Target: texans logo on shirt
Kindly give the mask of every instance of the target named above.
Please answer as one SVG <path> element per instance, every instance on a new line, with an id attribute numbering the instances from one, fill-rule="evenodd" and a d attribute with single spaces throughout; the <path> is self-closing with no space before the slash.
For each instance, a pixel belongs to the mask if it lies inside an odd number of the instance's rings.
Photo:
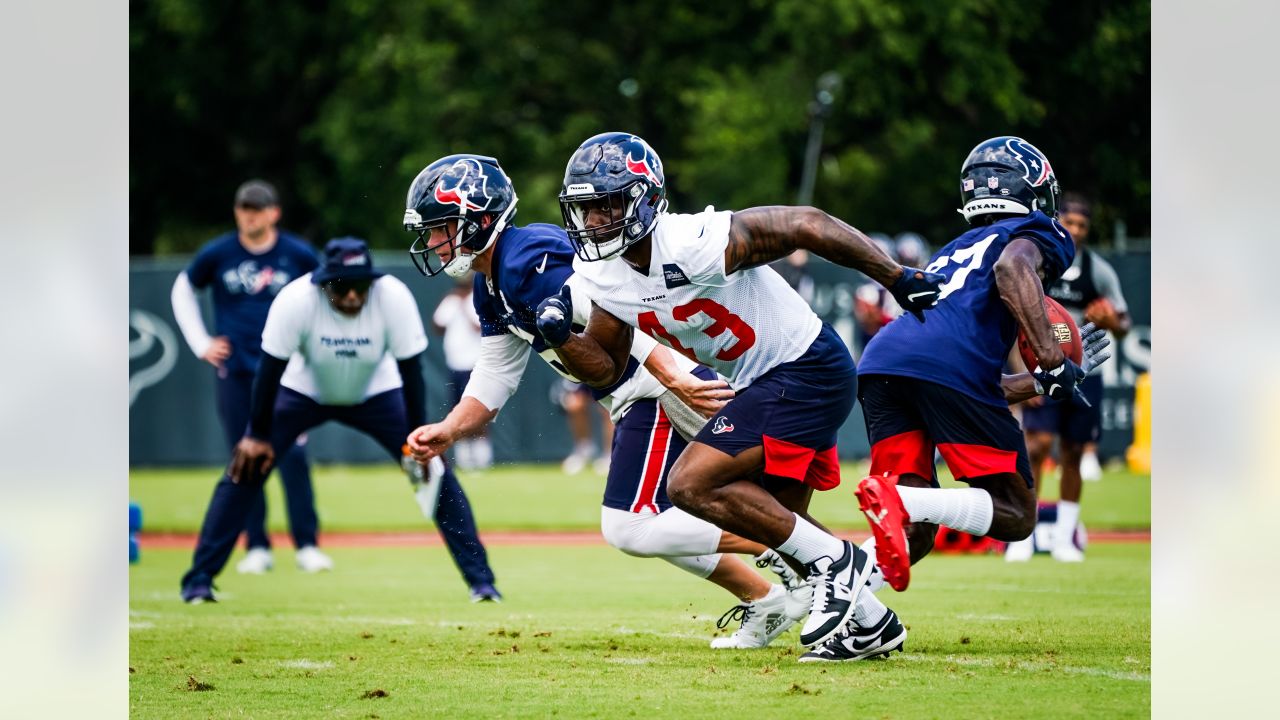
<path id="1" fill-rule="evenodd" d="M 1031 186 L 1036 187 L 1044 183 L 1052 172 L 1049 162 L 1039 150 L 1025 141 L 1016 138 L 1012 138 L 1005 142 L 1007 148 L 1024 168 L 1024 178 Z"/>
<path id="2" fill-rule="evenodd" d="M 484 210 L 493 198 L 487 193 L 487 179 L 479 162 L 473 159 L 463 159 L 458 161 L 442 175 L 434 190 L 434 201 L 443 204 L 452 204 L 458 206 L 462 212 Z"/>
<path id="3" fill-rule="evenodd" d="M 288 272 L 269 266 L 260 268 L 257 262 L 253 260 L 246 260 L 233 269 L 227 270 L 223 275 L 223 281 L 229 292 L 255 295 L 264 291 L 269 291 L 274 295 L 292 279 Z"/>
<path id="4" fill-rule="evenodd" d="M 712 433 L 717 435 L 732 432 L 735 428 L 734 424 L 729 423 L 724 416 L 718 416 L 715 425 L 713 426 Z"/>

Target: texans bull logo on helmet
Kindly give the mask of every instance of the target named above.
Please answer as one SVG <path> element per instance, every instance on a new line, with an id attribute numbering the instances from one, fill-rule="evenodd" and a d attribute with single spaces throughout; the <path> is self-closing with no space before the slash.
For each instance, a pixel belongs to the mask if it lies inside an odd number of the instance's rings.
<path id="1" fill-rule="evenodd" d="M 626 166 L 628 171 L 636 175 L 642 176 L 646 178 L 656 187 L 661 187 L 663 183 L 661 179 L 650 165 L 647 152 L 641 144 L 640 149 L 640 159 L 633 159 L 630 148 L 626 157 Z M 632 138 L 638 145 L 641 141 L 637 138 Z"/>
<path id="2" fill-rule="evenodd" d="M 1024 170 L 1024 178 L 1030 186 L 1037 187 L 1044 183 L 1052 174 L 1052 170 L 1046 157 L 1036 148 L 1025 141 L 1017 138 L 1011 138 L 1006 142 L 1006 146 L 1015 159 L 1021 164 Z"/>
<path id="3" fill-rule="evenodd" d="M 434 199 L 441 204 L 455 204 L 464 212 L 485 210 L 492 199 L 487 190 L 487 179 L 478 162 L 471 159 L 463 159 L 455 163 L 440 179 L 434 190 Z"/>

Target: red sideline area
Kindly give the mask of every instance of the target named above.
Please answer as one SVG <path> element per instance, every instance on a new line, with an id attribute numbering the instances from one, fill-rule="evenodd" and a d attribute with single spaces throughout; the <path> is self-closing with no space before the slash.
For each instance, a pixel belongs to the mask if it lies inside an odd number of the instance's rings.
<path id="1" fill-rule="evenodd" d="M 406 546 L 439 546 L 444 544 L 438 533 L 423 531 L 419 532 L 330 532 L 321 534 L 322 547 L 354 547 L 358 548 Z M 604 541 L 598 531 L 555 532 L 551 531 L 493 531 L 480 533 L 482 541 L 489 546 L 535 545 L 543 546 L 604 545 Z M 196 533 L 152 533 L 144 532 L 138 536 L 142 549 L 190 549 L 195 546 Z M 1088 535 L 1089 543 L 1150 543 L 1150 531 L 1090 531 Z M 270 536 L 274 547 L 291 547 L 291 538 L 285 533 L 275 533 Z M 841 537 L 860 543 L 871 535 L 864 532 L 840 533 Z"/>

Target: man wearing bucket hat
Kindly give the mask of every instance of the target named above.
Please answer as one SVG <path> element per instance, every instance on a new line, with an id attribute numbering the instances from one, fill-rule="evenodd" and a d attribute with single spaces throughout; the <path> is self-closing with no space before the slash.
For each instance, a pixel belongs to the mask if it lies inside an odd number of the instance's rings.
<path id="1" fill-rule="evenodd" d="M 428 342 L 413 295 L 400 280 L 377 271 L 365 241 L 344 236 L 326 244 L 321 268 L 285 286 L 271 307 L 262 336 L 262 358 L 255 377 L 249 429 L 235 447 L 232 459 L 209 504 L 191 566 L 182 579 L 182 600 L 192 603 L 214 600 L 212 580 L 225 565 L 255 493 L 277 458 L 302 433 L 331 419 L 363 432 L 381 444 L 397 463 L 402 462 L 404 439 L 410 429 L 425 423 L 425 390 L 420 361 Z M 424 467 L 408 466 L 411 475 L 420 477 L 419 501 L 432 516 L 471 592 L 472 601 L 500 600 L 484 549 L 478 537 L 469 503 L 452 470 L 437 458 Z M 422 501 L 428 488 L 430 501 Z"/>

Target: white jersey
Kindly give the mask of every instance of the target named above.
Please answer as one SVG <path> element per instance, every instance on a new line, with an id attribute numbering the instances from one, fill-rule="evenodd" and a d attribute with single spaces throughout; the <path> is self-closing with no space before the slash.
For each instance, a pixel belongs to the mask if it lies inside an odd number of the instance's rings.
<path id="1" fill-rule="evenodd" d="M 647 276 L 636 271 L 622 259 L 590 262 L 575 259 L 574 268 L 591 300 L 621 320 L 685 355 L 690 355 L 727 378 L 735 389 L 743 389 L 772 368 L 802 356 L 821 331 L 821 320 L 776 271 L 766 265 L 726 274 L 724 260 L 732 213 L 708 207 L 700 214 L 662 214 L 652 234 L 650 267 Z"/>
<path id="2" fill-rule="evenodd" d="M 443 350 L 447 367 L 452 371 L 467 372 L 474 368 L 479 354 L 481 333 L 480 322 L 473 305 L 472 295 L 469 291 L 465 296 L 449 293 L 443 298 L 433 314 L 434 324 L 444 327 L 443 338 Z"/>
<path id="3" fill-rule="evenodd" d="M 280 384 L 325 405 L 356 405 L 372 396 L 403 386 L 396 361 L 417 355 L 427 348 L 427 339 L 417 305 L 405 283 L 387 274 L 372 282 L 365 306 L 356 317 L 347 316 L 333 309 L 321 287 L 311 283 L 311 273 L 293 281 L 280 291 L 271 306 L 263 332 L 262 351 L 274 357 L 290 360 Z"/>
<path id="4" fill-rule="evenodd" d="M 508 334 L 483 338 L 479 362 L 463 395 L 475 398 L 491 410 L 500 409 L 517 387 L 535 338 L 518 325 L 508 324 Z M 657 398 L 667 390 L 642 364 L 657 344 L 646 335 L 635 333 L 630 355 L 640 364 L 632 376 L 598 401 L 609 411 L 612 421 L 617 424 L 637 400 Z M 584 293 L 578 276 L 572 275 L 565 283 L 571 288 L 575 324 L 586 326 L 592 307 L 590 298 Z M 566 370 L 553 349 L 548 348 L 537 354 L 558 374 L 574 382 L 583 382 Z M 696 367 L 696 363 L 677 354 L 674 359 L 680 370 L 691 373 Z"/>

